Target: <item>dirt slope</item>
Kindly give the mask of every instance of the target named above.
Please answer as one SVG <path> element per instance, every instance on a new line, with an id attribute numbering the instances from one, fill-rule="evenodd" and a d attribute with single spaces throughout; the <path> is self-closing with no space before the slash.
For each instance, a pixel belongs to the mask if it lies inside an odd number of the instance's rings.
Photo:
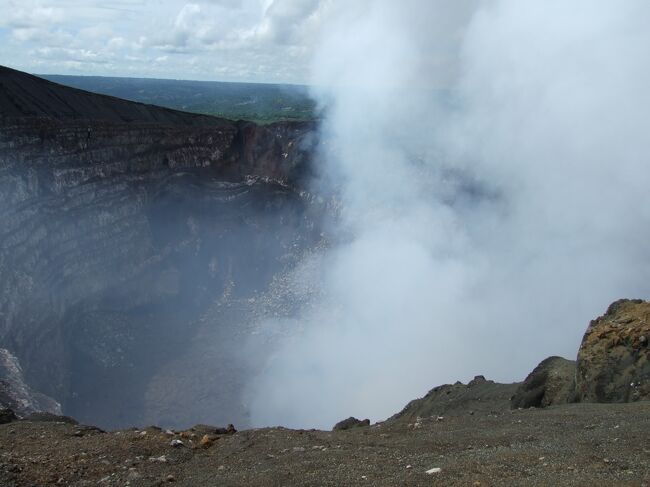
<path id="1" fill-rule="evenodd" d="M 142 486 L 165 485 L 191 486 L 354 485 L 414 485 L 469 486 L 522 485 L 641 486 L 650 483 L 650 402 L 627 404 L 574 404 L 544 409 L 513 410 L 449 417 L 439 420 L 423 418 L 417 426 L 400 422 L 334 432 L 290 430 L 279 428 L 243 431 L 232 435 L 214 435 L 212 445 L 206 448 L 199 445 L 207 429 L 171 435 L 153 428 L 108 433 L 64 423 L 20 421 L 0 426 L 0 485 L 7 487 L 59 485 L 78 486 Z M 175 447 L 169 443 L 177 438 L 186 445 Z M 431 468 L 441 468 L 439 472 L 426 474 Z"/>

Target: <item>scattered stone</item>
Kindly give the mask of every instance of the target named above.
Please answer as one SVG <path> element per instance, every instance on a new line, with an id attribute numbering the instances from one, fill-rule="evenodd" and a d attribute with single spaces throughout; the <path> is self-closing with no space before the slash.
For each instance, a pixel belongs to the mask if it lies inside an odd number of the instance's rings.
<path id="1" fill-rule="evenodd" d="M 199 443 L 202 448 L 208 448 L 212 446 L 217 438 L 217 437 L 218 436 L 214 435 L 204 434 L 206 435 L 203 435 Z"/>
<path id="2" fill-rule="evenodd" d="M 150 462 L 154 462 L 167 463 L 168 461 L 165 455 L 162 455 L 158 457 L 150 457 L 149 460 Z"/>
<path id="3" fill-rule="evenodd" d="M 185 446 L 184 442 L 182 440 L 178 439 L 172 439 L 170 443 L 171 446 L 176 448 Z"/>
<path id="4" fill-rule="evenodd" d="M 438 467 L 432 468 L 426 471 L 425 473 L 429 475 L 442 472 L 441 471 L 441 468 Z"/>
<path id="5" fill-rule="evenodd" d="M 129 474 L 128 472 L 127 478 L 129 481 L 133 481 L 138 479 L 142 477 L 142 475 L 134 469 L 129 469 Z"/>

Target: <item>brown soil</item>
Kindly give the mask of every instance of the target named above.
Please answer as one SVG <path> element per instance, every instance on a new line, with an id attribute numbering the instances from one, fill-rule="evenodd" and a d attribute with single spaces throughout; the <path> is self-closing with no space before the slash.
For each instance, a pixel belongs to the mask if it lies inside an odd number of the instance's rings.
<path id="1" fill-rule="evenodd" d="M 393 421 L 362 428 L 331 432 L 268 428 L 214 436 L 207 427 L 170 434 L 155 428 L 104 433 L 95 429 L 62 422 L 22 421 L 0 425 L 0 483 L 3 487 L 59 485 L 80 486 L 135 486 L 172 485 L 184 486 L 275 485 L 440 485 L 448 486 L 537 485 L 641 486 L 650 484 L 650 401 L 626 404 L 571 404 L 543 409 L 480 411 L 455 416 L 419 418 L 415 422 Z M 183 440 L 184 446 L 170 446 L 173 439 Z M 431 468 L 441 468 L 439 472 L 426 474 Z"/>

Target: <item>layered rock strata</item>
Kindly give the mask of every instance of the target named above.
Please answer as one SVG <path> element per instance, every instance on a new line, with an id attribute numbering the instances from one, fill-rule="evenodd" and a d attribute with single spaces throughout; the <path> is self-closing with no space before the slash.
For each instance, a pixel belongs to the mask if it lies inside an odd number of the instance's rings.
<path id="1" fill-rule="evenodd" d="M 142 405 L 150 380 L 160 369 L 186 351 L 204 314 L 217 302 L 245 300 L 265 289 L 276 274 L 291 268 L 302 252 L 320 239 L 319 210 L 303 187 L 316 141 L 313 123 L 280 123 L 263 126 L 183 113 L 70 89 L 15 71 L 0 67 L 0 346 L 10 350 L 22 364 L 27 384 L 61 402 L 64 412 L 87 422 L 109 427 L 148 421 Z M 200 385 L 195 394 L 202 397 L 229 396 L 232 410 L 241 409 L 237 390 L 211 383 Z M 236 327 L 236 318 L 213 316 L 210 325 Z M 176 401 L 172 390 L 161 396 Z"/>

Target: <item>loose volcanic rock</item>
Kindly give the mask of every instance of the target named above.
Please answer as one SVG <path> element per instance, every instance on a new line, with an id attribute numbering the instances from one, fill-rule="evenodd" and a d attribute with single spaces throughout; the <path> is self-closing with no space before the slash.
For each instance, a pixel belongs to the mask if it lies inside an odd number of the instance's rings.
<path id="1" fill-rule="evenodd" d="M 525 380 L 517 390 L 511 400 L 511 408 L 544 407 L 571 402 L 574 396 L 576 363 L 560 357 L 552 356 L 543 361 L 527 376 Z"/>
<path id="2" fill-rule="evenodd" d="M 647 339 L 650 335 L 650 302 L 624 299 L 612 303 L 604 315 L 591 322 L 584 336 L 577 356 L 576 400 L 582 402 L 629 402 L 643 400 L 650 400 L 650 350 Z"/>
<path id="3" fill-rule="evenodd" d="M 370 425 L 369 419 L 360 420 L 354 417 L 350 417 L 346 419 L 339 422 L 333 427 L 333 431 L 338 431 L 361 427 L 365 427 Z"/>

